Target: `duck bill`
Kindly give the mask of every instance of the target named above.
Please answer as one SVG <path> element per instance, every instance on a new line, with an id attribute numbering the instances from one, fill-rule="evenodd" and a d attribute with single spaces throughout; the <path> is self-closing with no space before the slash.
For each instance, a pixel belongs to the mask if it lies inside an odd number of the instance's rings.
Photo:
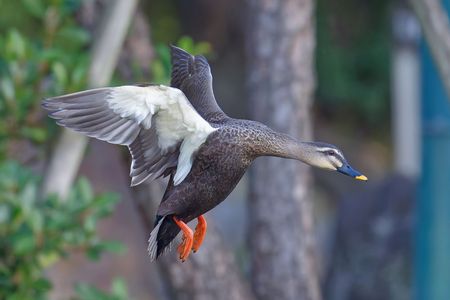
<path id="1" fill-rule="evenodd" d="M 354 169 L 348 164 L 344 164 L 343 166 L 337 169 L 337 171 L 341 173 L 354 178 L 358 180 L 367 181 L 368 179 L 367 177 L 362 174 L 358 171 Z"/>

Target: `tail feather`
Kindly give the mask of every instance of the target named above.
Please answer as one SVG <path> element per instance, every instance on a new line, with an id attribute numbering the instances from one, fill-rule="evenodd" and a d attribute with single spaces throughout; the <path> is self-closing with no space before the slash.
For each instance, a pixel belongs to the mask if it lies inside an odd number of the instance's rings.
<path id="1" fill-rule="evenodd" d="M 171 86 L 177 88 L 182 89 L 183 83 L 186 79 L 191 77 L 192 73 L 194 72 L 193 67 L 194 57 L 190 54 L 182 49 L 172 45 L 171 48 L 171 57 L 172 67 L 171 82 Z"/>
<path id="2" fill-rule="evenodd" d="M 210 68 L 208 62 L 204 56 L 200 55 L 194 56 L 182 49 L 172 45 L 171 48 L 171 62 L 172 66 L 171 81 L 171 86 L 179 89 L 185 92 L 185 90 L 189 84 L 196 77 L 196 82 L 203 81 L 210 81 L 211 79 Z"/>
<path id="3" fill-rule="evenodd" d="M 180 231 L 180 229 L 170 216 L 157 216 L 156 224 L 150 235 L 148 248 L 148 252 L 150 257 L 152 261 L 158 258 L 165 250 L 170 244 Z"/>

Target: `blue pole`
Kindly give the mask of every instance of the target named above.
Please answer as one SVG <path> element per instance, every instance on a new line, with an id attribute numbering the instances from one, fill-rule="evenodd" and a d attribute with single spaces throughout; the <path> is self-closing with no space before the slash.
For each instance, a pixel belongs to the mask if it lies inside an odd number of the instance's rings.
<path id="1" fill-rule="evenodd" d="M 427 45 L 423 44 L 421 50 L 422 72 L 422 127 L 423 131 L 422 142 L 422 173 L 420 181 L 419 194 L 417 209 L 417 228 L 415 262 L 415 292 L 417 300 L 450 300 L 450 294 L 450 103 L 436 69 Z M 450 0 L 444 0 L 443 3 L 448 13 L 450 6 Z"/>

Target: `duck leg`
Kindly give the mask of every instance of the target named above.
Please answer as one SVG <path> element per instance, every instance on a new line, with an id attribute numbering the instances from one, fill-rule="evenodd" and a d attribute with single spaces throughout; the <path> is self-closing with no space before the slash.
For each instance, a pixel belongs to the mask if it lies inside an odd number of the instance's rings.
<path id="1" fill-rule="evenodd" d="M 182 241 L 180 245 L 179 245 L 177 249 L 179 254 L 179 258 L 184 262 L 186 260 L 190 253 L 193 243 L 193 233 L 191 229 L 182 221 L 177 218 L 177 217 L 173 216 L 174 221 L 179 227 L 182 230 L 183 234 Z"/>
<path id="2" fill-rule="evenodd" d="M 196 227 L 195 230 L 193 238 L 193 242 L 192 251 L 193 249 L 194 253 L 197 252 L 201 245 L 203 241 L 206 234 L 207 228 L 207 224 L 206 219 L 202 216 L 204 215 L 200 215 L 198 218 L 198 222 Z"/>

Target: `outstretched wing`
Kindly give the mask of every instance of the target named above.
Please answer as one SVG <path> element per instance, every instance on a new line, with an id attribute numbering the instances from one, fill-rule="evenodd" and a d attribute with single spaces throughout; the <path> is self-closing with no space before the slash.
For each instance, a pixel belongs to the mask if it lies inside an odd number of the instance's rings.
<path id="1" fill-rule="evenodd" d="M 212 82 L 212 77 L 209 64 L 205 57 L 200 55 L 194 56 L 180 48 L 171 45 L 172 74 L 171 75 L 171 86 L 179 89 L 183 92 L 194 107 L 203 118 L 208 121 L 219 116 L 224 116 L 223 112 L 218 105 L 214 96 Z"/>
<path id="2" fill-rule="evenodd" d="M 136 185 L 149 178 L 156 178 L 164 174 L 165 170 L 173 167 L 177 168 L 174 178 L 174 185 L 181 183 L 188 174 L 192 166 L 193 155 L 215 129 L 198 114 L 180 90 L 160 85 L 154 85 L 145 87 L 131 86 L 124 86 L 95 89 L 48 99 L 44 100 L 43 107 L 49 111 L 49 116 L 55 119 L 58 124 L 95 138 L 114 144 L 127 145 L 133 158 L 130 174 L 132 178 L 132 186 Z"/>

